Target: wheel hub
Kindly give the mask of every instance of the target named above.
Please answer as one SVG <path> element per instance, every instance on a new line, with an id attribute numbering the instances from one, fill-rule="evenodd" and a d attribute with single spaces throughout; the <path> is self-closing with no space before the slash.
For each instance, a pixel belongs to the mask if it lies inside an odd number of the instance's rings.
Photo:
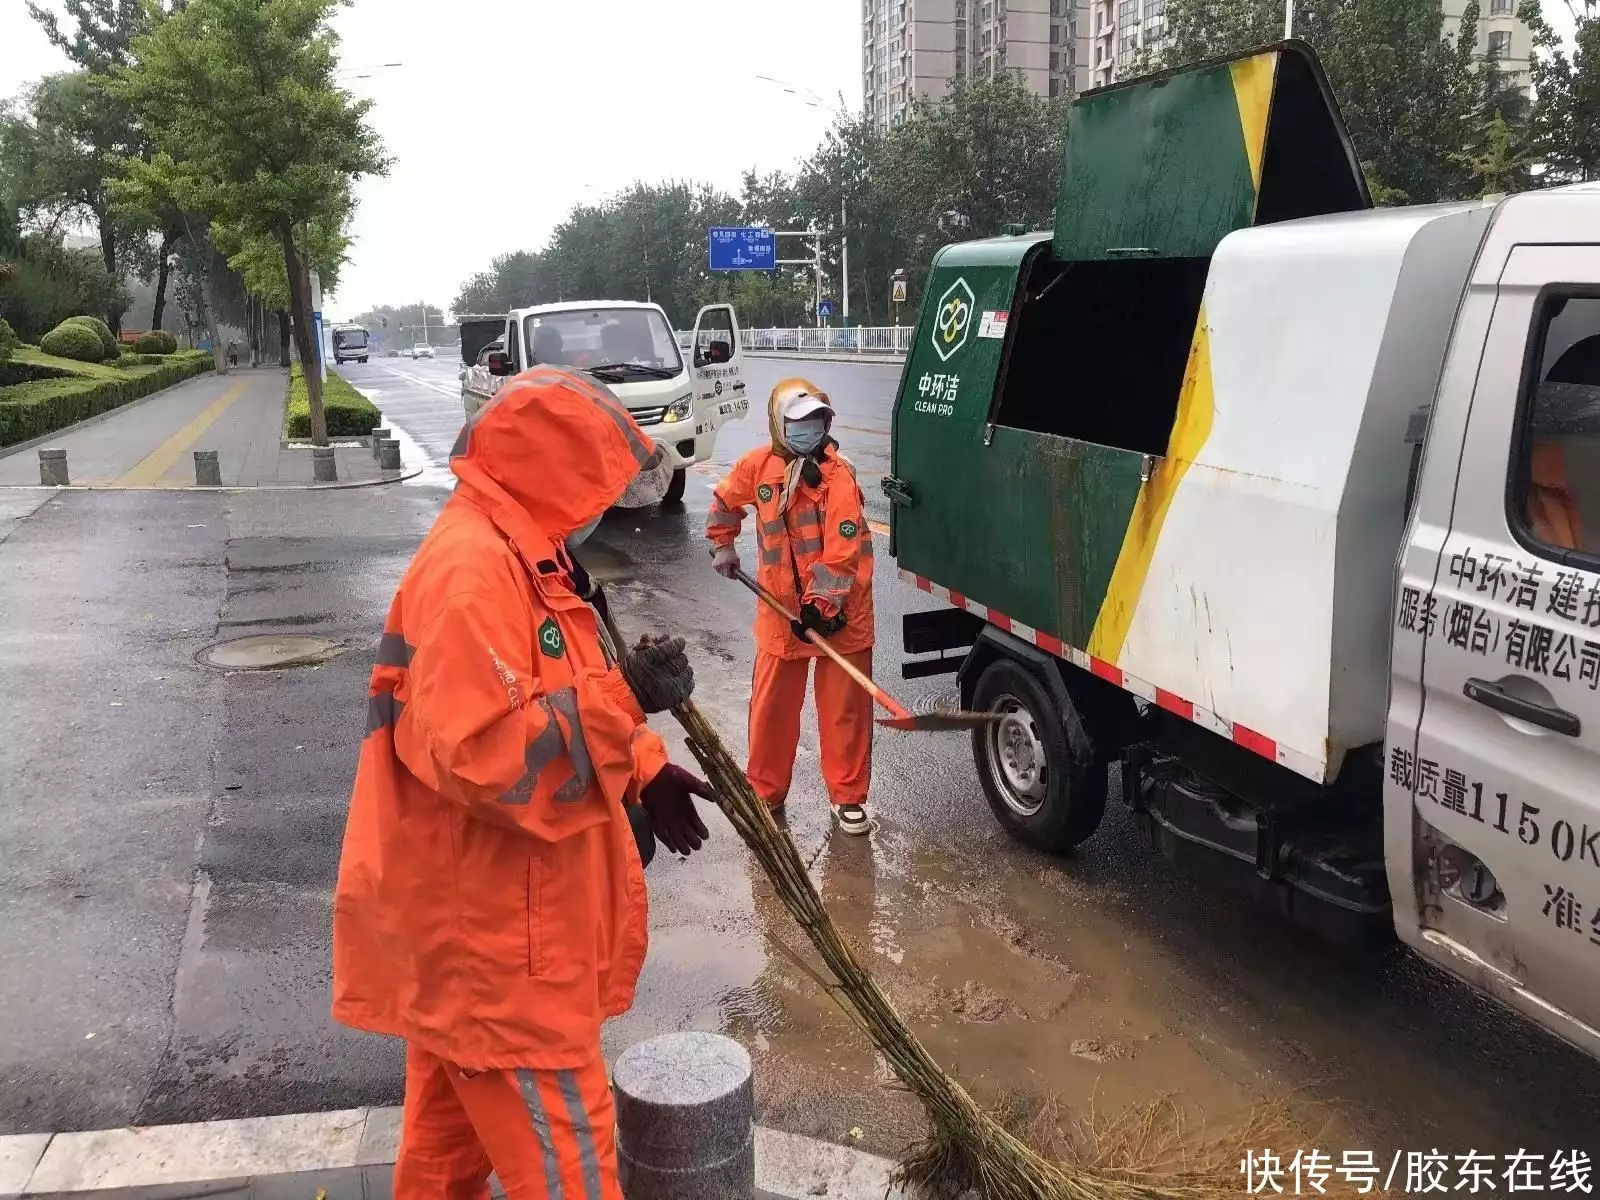
<path id="1" fill-rule="evenodd" d="M 1005 697 L 993 707 L 1004 714 L 993 728 L 990 750 L 991 761 L 1007 804 L 1026 817 L 1037 813 L 1043 802 L 1046 791 L 1047 754 L 1030 711 L 1014 698 Z"/>

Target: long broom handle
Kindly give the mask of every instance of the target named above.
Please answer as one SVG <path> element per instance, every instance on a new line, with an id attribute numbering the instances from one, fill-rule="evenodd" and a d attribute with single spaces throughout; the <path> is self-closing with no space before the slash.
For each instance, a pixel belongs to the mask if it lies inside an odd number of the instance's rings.
<path id="1" fill-rule="evenodd" d="M 909 719 L 912 714 L 844 656 L 827 643 L 825 638 L 814 630 L 808 628 L 804 630 L 808 641 L 829 657 L 851 678 L 896 718 Z M 779 599 L 741 569 L 735 568 L 735 577 L 779 614 L 792 623 L 798 623 L 798 617 L 789 611 Z"/>

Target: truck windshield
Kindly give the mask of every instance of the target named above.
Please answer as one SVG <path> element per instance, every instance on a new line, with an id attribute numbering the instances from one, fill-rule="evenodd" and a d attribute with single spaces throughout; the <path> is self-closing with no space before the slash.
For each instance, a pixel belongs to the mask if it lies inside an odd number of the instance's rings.
<path id="1" fill-rule="evenodd" d="M 676 339 L 660 313 L 651 309 L 593 308 L 535 314 L 525 319 L 525 337 L 530 353 L 530 364 L 541 363 L 587 369 L 606 365 L 629 364 L 648 369 L 649 375 L 661 372 L 676 375 L 683 367 Z"/>

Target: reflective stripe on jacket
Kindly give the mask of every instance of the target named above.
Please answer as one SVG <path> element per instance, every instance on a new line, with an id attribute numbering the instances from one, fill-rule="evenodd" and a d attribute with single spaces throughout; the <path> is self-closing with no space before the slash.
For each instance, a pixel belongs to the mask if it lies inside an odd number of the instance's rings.
<path id="1" fill-rule="evenodd" d="M 405 1037 L 430 1053 L 467 1068 L 571 1069 L 593 1057 L 602 1020 L 629 1008 L 647 946 L 645 885 L 624 803 L 666 763 L 666 754 L 621 675 L 602 655 L 594 612 L 571 590 L 560 542 L 615 501 L 637 473 L 649 445 L 609 392 L 572 373 L 540 368 L 509 381 L 468 426 L 451 465 L 461 482 L 406 571 L 389 611 L 369 689 L 369 733 L 361 750 L 334 904 L 334 1017 L 357 1028 Z"/>
<path id="2" fill-rule="evenodd" d="M 872 535 L 863 513 L 863 496 L 851 466 L 832 449 L 820 464 L 821 482 L 814 487 L 802 482 L 786 507 L 781 504 L 788 461 L 768 447 L 745 454 L 715 489 L 707 520 L 707 536 L 713 550 L 735 543 L 749 509 L 753 509 L 756 539 L 756 579 L 794 611 L 811 602 L 828 618 L 843 609 L 847 625 L 829 641 L 839 651 L 850 654 L 872 647 L 875 638 L 872 587 L 874 557 Z M 789 625 L 766 605 L 757 603 L 754 631 L 758 649 L 786 658 L 816 657 L 822 652 L 794 637 Z"/>

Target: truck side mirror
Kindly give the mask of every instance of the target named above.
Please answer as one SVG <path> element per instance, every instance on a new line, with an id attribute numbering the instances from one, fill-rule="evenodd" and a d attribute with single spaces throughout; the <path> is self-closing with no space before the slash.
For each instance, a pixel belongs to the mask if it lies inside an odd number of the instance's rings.
<path id="1" fill-rule="evenodd" d="M 514 373 L 514 366 L 508 355 L 502 351 L 496 351 L 489 354 L 487 362 L 487 368 L 490 375 L 495 376 L 508 376 Z"/>

